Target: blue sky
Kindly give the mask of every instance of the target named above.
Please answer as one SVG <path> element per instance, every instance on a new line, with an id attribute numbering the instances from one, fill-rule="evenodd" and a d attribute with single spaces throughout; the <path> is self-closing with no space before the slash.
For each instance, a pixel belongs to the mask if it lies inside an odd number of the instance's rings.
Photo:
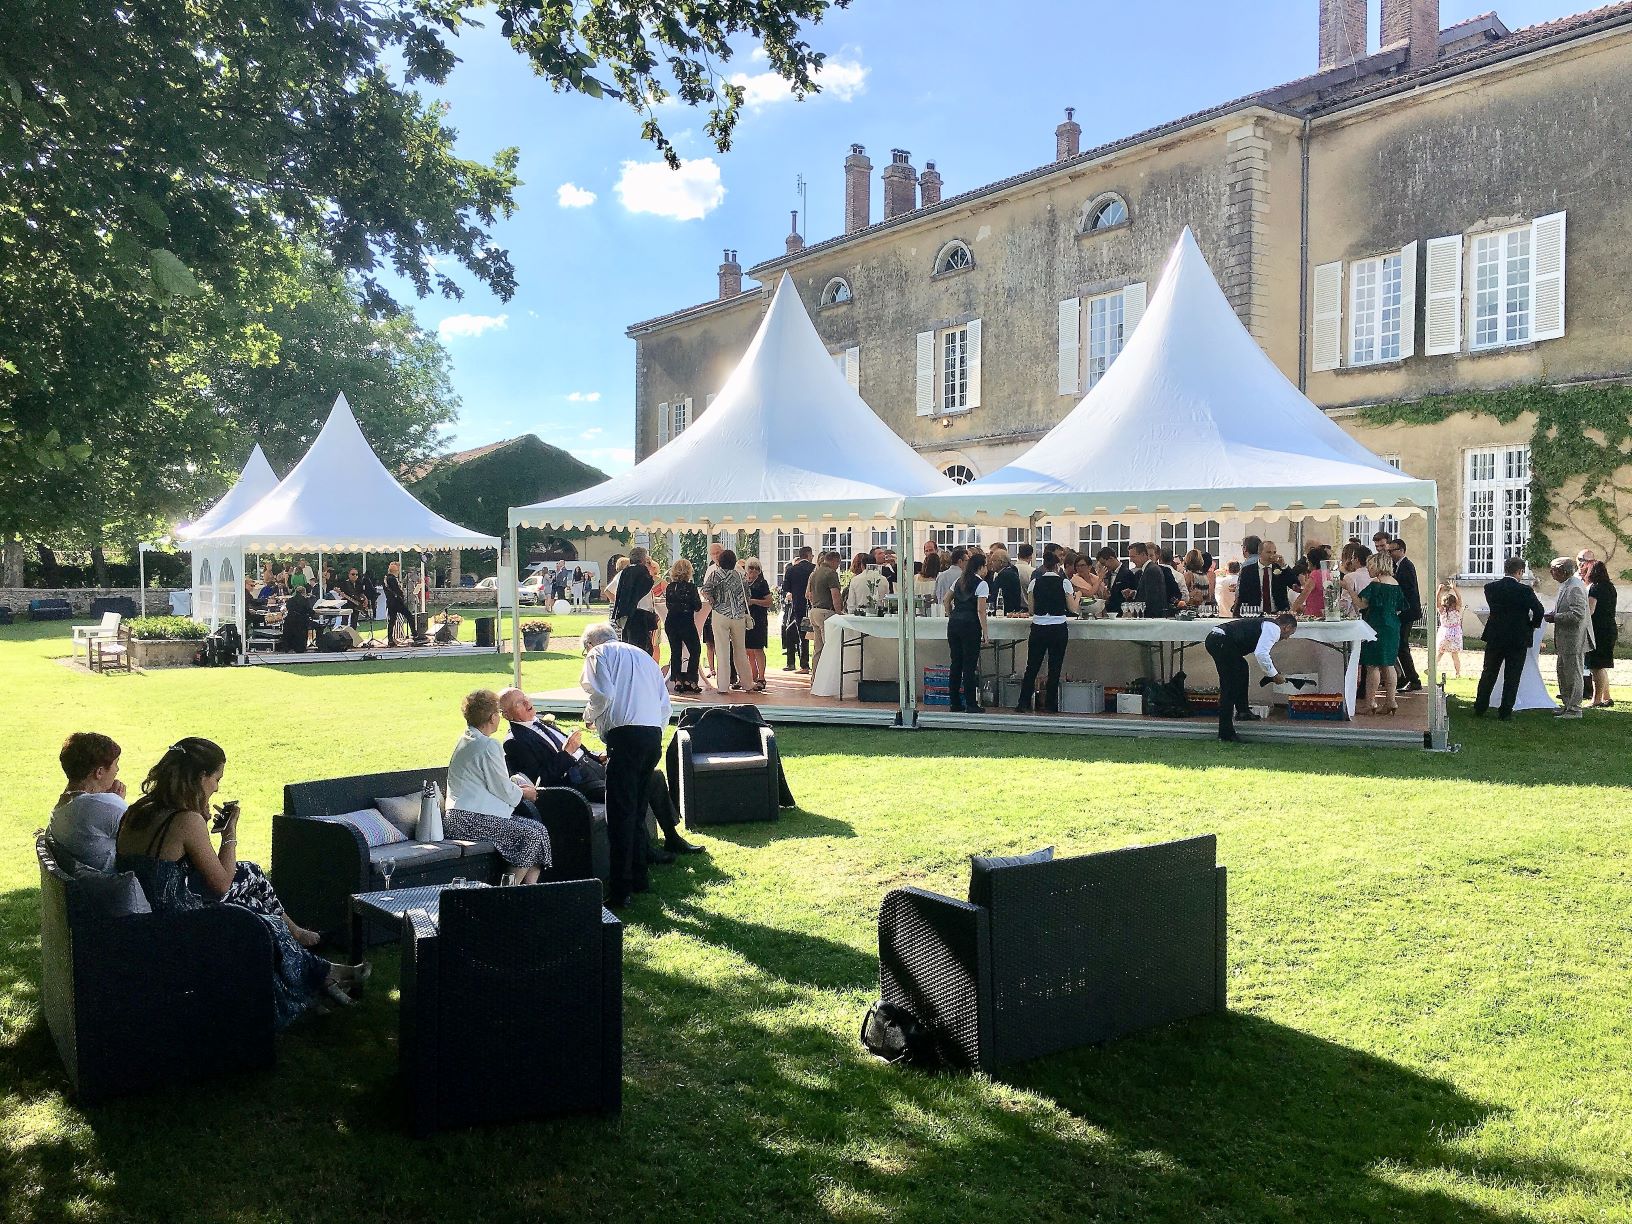
<path id="1" fill-rule="evenodd" d="M 729 153 L 719 154 L 702 135 L 706 115 L 674 106 L 661 119 L 688 164 L 677 177 L 639 137 L 639 117 L 623 104 L 552 93 L 490 27 L 459 39 L 460 66 L 436 96 L 448 104 L 462 154 L 480 158 L 511 144 L 521 151 L 517 214 L 493 235 L 512 253 L 520 289 L 508 303 L 467 282 L 464 300 L 424 299 L 415 306 L 421 323 L 440 332 L 452 354 L 454 383 L 464 403 L 453 442 L 464 448 L 531 431 L 613 474 L 633 462 L 634 343 L 623 335 L 627 324 L 712 298 L 722 248 L 735 247 L 745 267 L 782 251 L 798 174 L 808 180 L 807 240 L 818 241 L 842 230 L 842 162 L 851 142 L 864 143 L 874 164 L 873 217 L 883 212 L 877 176 L 893 146 L 910 150 L 914 166 L 935 159 L 949 196 L 1051 160 L 1064 106 L 1076 106 L 1086 148 L 1313 71 L 1316 61 L 1318 0 L 1158 0 L 1140 5 L 1020 0 L 1006 7 L 968 0 L 924 4 L 893 0 L 857 0 L 810 31 L 810 43 L 830 56 L 826 92 L 799 104 L 780 91 L 745 45 L 726 73 L 747 75 L 751 98 Z M 1510 0 L 1496 9 L 1512 29 L 1592 7 L 1586 0 Z M 1490 0 L 1442 0 L 1442 25 L 1488 10 Z M 1375 0 L 1369 27 L 1374 48 L 1379 27 Z"/>

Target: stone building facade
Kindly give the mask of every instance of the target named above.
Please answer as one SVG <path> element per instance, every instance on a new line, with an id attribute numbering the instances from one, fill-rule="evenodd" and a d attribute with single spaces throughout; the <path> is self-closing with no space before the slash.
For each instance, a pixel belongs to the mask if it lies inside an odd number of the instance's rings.
<path id="1" fill-rule="evenodd" d="M 1062 418 L 1116 357 L 1182 227 L 1190 225 L 1237 314 L 1283 372 L 1365 444 L 1440 488 L 1439 577 L 1474 586 L 1528 538 L 1528 446 L 1534 421 L 1460 412 L 1431 424 L 1375 425 L 1369 407 L 1431 395 L 1524 385 L 1632 382 L 1632 150 L 1632 2 L 1511 32 L 1493 14 L 1441 30 L 1435 0 L 1383 0 L 1381 50 L 1369 51 L 1363 0 L 1312 0 L 1321 6 L 1319 72 L 1086 152 L 1071 111 L 1055 131 L 1055 160 L 1001 181 L 945 198 L 932 162 L 921 176 L 897 149 L 882 174 L 884 218 L 871 220 L 871 159 L 852 145 L 846 164 L 846 233 L 818 243 L 797 242 L 745 272 L 728 251 L 717 299 L 629 327 L 637 347 L 637 456 L 644 457 L 696 420 L 745 349 L 781 273 L 789 273 L 836 361 L 880 417 L 936 465 L 959 479 L 985 475 L 1014 457 Z M 1253 528 L 1290 537 L 1287 524 L 1131 522 L 1124 524 L 1050 523 L 1052 538 L 1072 543 L 1147 538 L 1224 550 Z M 1547 533 L 1560 552 L 1588 546 L 1625 571 L 1613 534 L 1551 521 Z M 1377 526 L 1366 521 L 1305 524 L 1304 533 L 1333 541 Z M 1420 560 L 1421 519 L 1404 524 Z"/>

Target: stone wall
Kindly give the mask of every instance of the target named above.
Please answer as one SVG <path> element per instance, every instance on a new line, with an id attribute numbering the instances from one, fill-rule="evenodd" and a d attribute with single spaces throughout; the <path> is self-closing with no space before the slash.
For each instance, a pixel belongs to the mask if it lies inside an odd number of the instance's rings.
<path id="1" fill-rule="evenodd" d="M 14 614 L 26 613 L 30 599 L 67 599 L 77 615 L 88 615 L 91 604 L 97 599 L 123 597 L 139 602 L 139 588 L 84 588 L 72 589 L 16 588 L 0 587 L 0 604 L 11 608 Z M 169 601 L 170 590 L 166 588 L 148 588 L 146 605 L 148 615 L 168 615 L 170 606 Z"/>

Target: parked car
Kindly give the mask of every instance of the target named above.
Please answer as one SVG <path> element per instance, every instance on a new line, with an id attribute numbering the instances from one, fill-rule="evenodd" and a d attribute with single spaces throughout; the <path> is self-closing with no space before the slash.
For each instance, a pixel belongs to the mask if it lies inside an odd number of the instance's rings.
<path id="1" fill-rule="evenodd" d="M 496 577 L 491 577 L 480 580 L 474 584 L 474 589 L 483 590 L 496 590 L 498 585 L 498 581 Z"/>

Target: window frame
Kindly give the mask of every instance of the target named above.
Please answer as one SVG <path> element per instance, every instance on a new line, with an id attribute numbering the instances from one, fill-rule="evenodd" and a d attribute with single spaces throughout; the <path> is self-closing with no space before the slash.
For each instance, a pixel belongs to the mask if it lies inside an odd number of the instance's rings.
<path id="1" fill-rule="evenodd" d="M 1157 541 L 1160 546 L 1172 548 L 1176 561 L 1181 562 L 1186 554 L 1193 548 L 1199 548 L 1216 562 L 1221 558 L 1222 522 L 1212 517 L 1199 520 L 1180 519 L 1176 520 L 1163 519 L 1158 522 Z"/>
<path id="2" fill-rule="evenodd" d="M 936 254 L 932 269 L 932 278 L 951 275 L 971 270 L 975 265 L 972 250 L 967 243 L 960 239 L 954 238 L 943 244 Z M 960 250 L 965 261 L 954 266 L 951 261 Z"/>
<path id="3" fill-rule="evenodd" d="M 1082 376 L 1087 389 L 1092 389 L 1102 378 L 1123 350 L 1127 341 L 1125 289 L 1083 297 Z M 1095 313 L 1097 307 L 1102 307 L 1106 318 L 1104 364 L 1096 370 L 1096 363 L 1099 359 L 1095 352 Z M 1112 327 L 1109 317 L 1114 309 L 1115 316 L 1115 352 L 1109 352 Z"/>
<path id="4" fill-rule="evenodd" d="M 1131 209 L 1124 197 L 1115 192 L 1106 192 L 1091 199 L 1083 212 L 1078 233 L 1082 236 L 1089 236 L 1122 228 L 1131 224 Z M 1122 215 L 1117 220 L 1102 224 L 1101 220 L 1112 207 L 1119 207 Z"/>
<path id="5" fill-rule="evenodd" d="M 960 462 L 953 462 L 942 469 L 942 475 L 961 486 L 972 482 L 978 478 L 970 465 Z M 954 475 L 955 470 L 966 474 L 966 479 L 960 479 Z"/>
<path id="6" fill-rule="evenodd" d="M 1405 355 L 1405 327 L 1415 325 L 1404 320 L 1405 259 L 1403 249 L 1351 262 L 1348 269 L 1349 281 L 1348 366 L 1361 367 L 1389 364 L 1403 360 Z M 1361 327 L 1367 327 L 1372 348 L 1370 357 L 1360 356 Z M 1386 328 L 1392 311 L 1393 353 L 1385 353 Z M 1392 302 L 1388 302 L 1389 262 L 1392 261 Z M 1362 308 L 1362 292 L 1369 292 L 1370 304 Z"/>
<path id="7" fill-rule="evenodd" d="M 1524 225 L 1468 235 L 1468 278 L 1466 294 L 1469 351 L 1475 353 L 1532 343 L 1534 330 L 1535 253 L 1534 225 L 1533 221 Z M 1510 310 L 1510 298 L 1515 289 L 1511 276 L 1514 256 L 1510 248 L 1521 236 L 1525 247 L 1522 258 L 1524 262 L 1523 307 L 1515 312 Z M 1480 285 L 1480 245 L 1494 242 L 1497 251 L 1495 285 L 1488 290 Z M 1496 339 L 1480 343 L 1480 298 L 1487 292 L 1494 293 L 1496 310 L 1493 316 Z M 1513 314 L 1522 317 L 1523 335 L 1511 339 L 1507 336 Z"/>
<path id="8" fill-rule="evenodd" d="M 1093 522 L 1080 525 L 1078 532 L 1078 552 L 1096 559 L 1100 548 L 1109 546 L 1116 547 L 1119 560 L 1129 560 L 1131 545 L 1134 541 L 1132 525 L 1118 520 L 1106 522 Z"/>
<path id="9" fill-rule="evenodd" d="M 841 276 L 834 276 L 825 285 L 819 299 L 819 308 L 823 308 L 848 304 L 854 300 L 853 291 L 849 285 L 847 279 Z M 844 296 L 840 297 L 836 295 L 841 289 Z M 839 290 L 835 290 L 835 286 L 839 286 Z"/>
<path id="10" fill-rule="evenodd" d="M 1473 446 L 1464 450 L 1461 471 L 1463 482 L 1462 496 L 1461 577 L 1491 579 L 1500 578 L 1506 555 L 1523 555 L 1529 541 L 1531 449 L 1526 443 Z M 1489 568 L 1476 568 L 1475 548 L 1489 551 Z M 1488 497 L 1488 509 L 1475 510 L 1476 499 Z M 1489 460 L 1489 477 L 1475 474 Z M 1522 523 L 1522 531 L 1514 528 L 1515 519 Z M 1475 542 L 1477 525 L 1479 542 Z"/>
<path id="11" fill-rule="evenodd" d="M 970 372 L 968 322 L 936 330 L 935 336 L 935 416 L 959 415 L 969 412 Z M 950 380 L 948 345 L 955 335 L 956 341 L 957 384 L 955 390 Z"/>

